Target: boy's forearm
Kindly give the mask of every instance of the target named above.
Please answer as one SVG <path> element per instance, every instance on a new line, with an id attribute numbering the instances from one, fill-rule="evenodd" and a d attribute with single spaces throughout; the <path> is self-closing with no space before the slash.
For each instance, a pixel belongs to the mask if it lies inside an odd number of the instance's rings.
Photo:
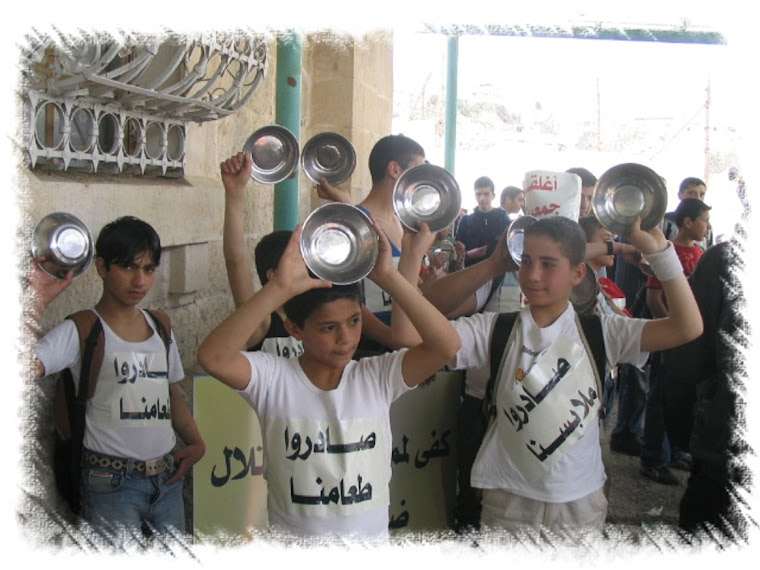
<path id="1" fill-rule="evenodd" d="M 449 350 L 455 352 L 459 347 L 459 339 L 445 315 L 423 297 L 416 288 L 397 272 L 386 279 L 382 286 L 384 290 L 393 297 L 394 305 L 398 304 L 398 308 L 402 310 L 419 336 L 419 340 L 425 345 L 432 346 L 443 351 Z M 407 345 L 418 344 L 412 338 Z"/>
<path id="2" fill-rule="evenodd" d="M 662 282 L 664 296 L 667 300 L 667 313 L 669 321 L 674 325 L 674 329 L 680 333 L 682 343 L 688 342 L 702 334 L 703 324 L 701 314 L 687 279 L 683 274 L 675 278 Z"/>
<path id="3" fill-rule="evenodd" d="M 447 314 L 461 306 L 482 286 L 500 274 L 500 269 L 493 261 L 491 257 L 483 261 L 457 272 L 449 274 L 433 282 L 425 292 L 425 298 L 442 313 Z"/>
<path id="4" fill-rule="evenodd" d="M 227 274 L 235 306 L 238 307 L 254 294 L 254 290 L 248 258 L 245 252 L 244 233 L 243 201 L 227 195 L 225 199 L 225 206 L 223 234 L 223 250 Z"/>
<path id="5" fill-rule="evenodd" d="M 244 348 L 246 343 L 264 320 L 289 299 L 288 293 L 280 287 L 276 287 L 270 282 L 237 309 L 209 334 L 199 348 L 198 355 L 199 361 L 206 371 L 213 373 L 216 363 L 223 362 Z"/>

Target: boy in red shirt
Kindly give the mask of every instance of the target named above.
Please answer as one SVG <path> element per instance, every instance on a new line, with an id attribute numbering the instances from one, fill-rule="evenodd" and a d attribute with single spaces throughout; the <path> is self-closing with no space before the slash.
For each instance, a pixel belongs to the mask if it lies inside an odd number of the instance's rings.
<path id="1" fill-rule="evenodd" d="M 643 475 L 657 482 L 665 484 L 678 484 L 679 480 L 668 467 L 689 471 L 691 465 L 691 457 L 687 450 L 692 421 L 691 405 L 695 398 L 693 387 L 681 382 L 671 381 L 662 361 L 662 353 L 652 353 L 650 360 L 650 384 L 644 423 L 644 444 L 641 452 L 640 467 Z M 686 277 L 690 276 L 703 252 L 699 244 L 711 229 L 709 218 L 710 207 L 697 198 L 684 198 L 675 211 L 675 219 L 678 230 L 672 241 Z M 655 319 L 668 316 L 667 301 L 658 278 L 649 276 L 647 283 L 647 303 Z"/>

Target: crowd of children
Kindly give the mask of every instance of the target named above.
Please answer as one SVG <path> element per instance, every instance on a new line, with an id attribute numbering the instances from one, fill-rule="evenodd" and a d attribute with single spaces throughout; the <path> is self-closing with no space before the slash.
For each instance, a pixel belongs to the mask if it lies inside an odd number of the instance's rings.
<path id="1" fill-rule="evenodd" d="M 470 527 L 520 533 L 532 531 L 570 536 L 579 529 L 602 530 L 607 518 L 606 477 L 600 440 L 600 420 L 612 405 L 611 387 L 622 387 L 623 364 L 643 372 L 650 366 L 646 429 L 661 432 L 641 441 L 642 470 L 662 483 L 672 462 L 688 461 L 689 438 L 692 404 L 697 400 L 696 379 L 680 377 L 679 389 L 664 389 L 669 351 L 702 340 L 703 317 L 686 276 L 700 270 L 701 243 L 709 232 L 709 209 L 700 198 L 685 198 L 675 211 L 676 235 L 669 241 L 659 226 L 644 232 L 636 221 L 620 241 L 589 214 L 589 200 L 582 200 L 580 223 L 565 216 L 543 217 L 526 228 L 519 267 L 507 253 L 502 224 L 491 243 L 467 245 L 473 259 L 460 270 L 450 271 L 455 253 L 429 267 L 440 270 L 432 279 L 420 280 L 420 268 L 438 236 L 421 223 L 415 232 L 401 227 L 391 210 L 390 193 L 397 178 L 408 168 L 425 161 L 423 148 L 407 137 L 394 135 L 379 140 L 369 159 L 374 188 L 360 206 L 371 215 L 379 243 L 379 258 L 364 284 L 335 285 L 310 275 L 299 250 L 300 226 L 291 232 L 274 232 L 261 239 L 254 255 L 260 288 L 253 284 L 243 238 L 243 197 L 252 164 L 249 155 L 234 155 L 220 165 L 225 195 L 223 250 L 235 309 L 202 341 L 196 358 L 205 371 L 240 394 L 259 416 L 266 453 L 267 506 L 271 528 L 291 536 L 360 536 L 387 541 L 391 444 L 389 409 L 392 402 L 445 367 L 467 370 L 464 399 L 471 408 L 458 425 L 471 439 L 461 439 L 460 487 L 471 492 L 459 504 L 458 531 Z M 102 230 L 96 246 L 96 268 L 103 282 L 103 296 L 94 309 L 106 332 L 105 355 L 117 366 L 103 366 L 87 408 L 82 518 L 106 533 L 125 528 L 128 536 L 184 528 L 179 481 L 204 452 L 204 442 L 174 385 L 185 375 L 173 343 L 167 356 L 151 318 L 138 306 L 151 287 L 160 258 L 160 240 L 147 223 L 123 217 Z M 80 346 L 73 323 L 67 320 L 49 333 L 35 346 L 37 378 L 80 366 Z M 615 267 L 641 259 L 653 274 L 645 286 L 652 319 L 633 314 L 629 295 L 614 285 Z M 517 312 L 503 314 L 486 307 L 506 274 L 517 280 L 525 302 Z M 569 297 L 591 270 L 602 284 L 594 316 L 578 315 Z M 33 264 L 31 281 L 39 313 L 72 281 L 51 279 Z M 711 471 L 726 487 L 734 475 L 725 461 Z M 368 309 L 365 300 L 376 289 L 393 303 Z M 666 447 L 670 443 L 668 458 L 645 464 L 649 443 L 659 459 Z M 323 181 L 319 194 L 347 197 Z M 145 399 L 157 401 L 158 413 L 142 411 Z M 187 446 L 174 454 L 175 430 Z M 702 521 L 691 509 L 690 529 Z M 518 191 L 504 196 L 522 205 Z M 138 370 L 139 383 L 128 377 L 131 369 Z M 494 198 L 493 184 L 481 184 Z M 699 457 L 703 470 L 711 457 Z"/>

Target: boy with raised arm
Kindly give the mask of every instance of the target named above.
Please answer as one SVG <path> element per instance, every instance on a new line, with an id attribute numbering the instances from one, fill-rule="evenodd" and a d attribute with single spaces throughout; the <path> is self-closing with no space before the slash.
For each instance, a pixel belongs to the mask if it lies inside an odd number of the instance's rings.
<path id="1" fill-rule="evenodd" d="M 299 251 L 300 226 L 296 229 L 271 280 L 206 337 L 198 352 L 198 360 L 206 371 L 235 390 L 255 409 L 261 421 L 266 457 L 265 477 L 268 483 L 268 513 L 271 528 L 299 536 L 367 536 L 387 541 L 391 447 L 389 409 L 392 402 L 439 370 L 459 349 L 459 340 L 452 326 L 393 266 L 387 238 L 375 222 L 380 248 L 379 258 L 369 277 L 395 299 L 392 327 L 402 333 L 410 322 L 419 332 L 422 342 L 413 348 L 352 361 L 362 330 L 360 293 L 358 284 L 339 286 L 311 277 Z M 241 352 L 244 344 L 265 317 L 284 304 L 286 316 L 285 325 L 291 335 L 303 342 L 304 352 L 296 359 L 286 359 L 261 352 Z M 426 227 L 415 235 L 405 256 L 414 256 L 417 268 L 433 237 Z"/>
<path id="2" fill-rule="evenodd" d="M 492 338 L 512 334 L 498 358 L 499 365 L 491 400 L 493 415 L 471 472 L 472 485 L 483 489 L 482 526 L 517 532 L 531 528 L 560 533 L 580 527 L 601 529 L 606 521 L 607 503 L 603 488 L 606 479 L 600 446 L 598 413 L 601 399 L 601 379 L 586 346 L 587 340 L 569 298 L 573 287 L 585 278 L 585 236 L 578 223 L 561 216 L 539 219 L 525 230 L 519 282 L 530 305 L 518 312 L 511 330 L 495 329 L 498 314 L 484 313 L 454 321 L 463 345 L 450 366 L 459 369 L 489 364 Z M 599 315 L 607 370 L 620 362 L 638 362 L 640 353 L 682 345 L 702 333 L 702 319 L 675 252 L 658 227 L 644 233 L 636 221 L 627 239 L 643 253 L 662 283 L 671 304 L 669 317 L 655 320 L 633 319 L 616 315 Z M 489 259 L 466 270 L 445 277 L 434 283 L 427 295 L 438 306 L 454 305 L 475 288 L 514 266 L 505 257 L 504 238 Z"/>

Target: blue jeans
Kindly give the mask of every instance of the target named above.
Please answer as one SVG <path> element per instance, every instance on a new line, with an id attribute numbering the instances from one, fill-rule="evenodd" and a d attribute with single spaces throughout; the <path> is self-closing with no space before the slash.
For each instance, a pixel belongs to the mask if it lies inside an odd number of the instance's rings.
<path id="1" fill-rule="evenodd" d="M 620 366 L 618 378 L 619 406 L 616 424 L 610 436 L 611 441 L 628 437 L 643 437 L 643 420 L 647 397 L 647 380 L 648 370 L 643 371 L 630 364 L 624 364 Z"/>
<path id="2" fill-rule="evenodd" d="M 163 473 L 151 476 L 135 471 L 133 460 L 129 459 L 125 470 L 121 471 L 93 466 L 84 466 L 82 472 L 82 518 L 91 524 L 96 531 L 108 537 L 110 541 L 121 536 L 142 541 L 143 537 L 155 535 L 182 536 L 185 532 L 184 505 L 182 492 L 183 484 L 182 478 L 168 486 L 166 482 L 175 471 L 173 457 L 169 453 L 165 457 L 169 463 L 169 469 Z"/>

